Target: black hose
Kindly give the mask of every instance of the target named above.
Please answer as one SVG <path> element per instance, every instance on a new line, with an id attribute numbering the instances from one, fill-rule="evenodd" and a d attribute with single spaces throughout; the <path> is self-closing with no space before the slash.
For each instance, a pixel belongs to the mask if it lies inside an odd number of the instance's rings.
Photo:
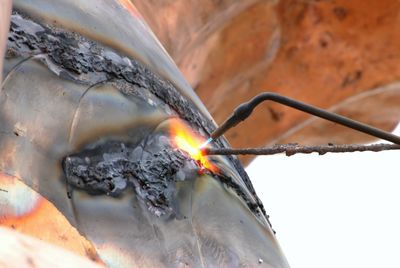
<path id="1" fill-rule="evenodd" d="M 396 144 L 400 144 L 400 137 L 393 134 L 363 123 L 351 119 L 316 107 L 272 92 L 266 92 L 258 95 L 249 101 L 238 106 L 230 117 L 219 127 L 211 134 L 211 138 L 214 140 L 224 134 L 225 132 L 250 116 L 256 106 L 265 101 L 270 100 L 293 108 L 336 123 L 358 131 Z"/>

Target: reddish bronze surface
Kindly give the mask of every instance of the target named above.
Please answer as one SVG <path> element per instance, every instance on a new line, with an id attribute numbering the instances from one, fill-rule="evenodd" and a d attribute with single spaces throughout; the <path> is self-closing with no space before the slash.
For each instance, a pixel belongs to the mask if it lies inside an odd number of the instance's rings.
<path id="1" fill-rule="evenodd" d="M 0 172 L 0 200 L 1 205 L 0 226 L 8 227 L 22 233 L 39 239 L 40 240 L 53 244 L 95 261 L 99 262 L 96 251 L 91 243 L 78 232 L 68 221 L 65 217 L 53 204 L 25 185 L 20 179 Z"/>
<path id="2" fill-rule="evenodd" d="M 336 1 L 210 1 L 152 1 L 132 0 L 201 98 L 217 122 L 221 123 L 236 105 L 265 90 L 278 92 L 323 108 L 330 108 L 342 114 L 390 131 L 397 124 L 400 113 L 398 108 L 400 100 L 398 85 L 388 85 L 396 82 L 399 76 L 400 39 L 398 35 L 400 3 L 396 0 L 368 1 L 357 0 L 353 1 L 340 0 Z M 371 140 L 367 136 L 317 120 L 309 124 L 304 123 L 310 116 L 275 104 L 265 104 L 248 121 L 226 134 L 233 147 L 255 147 L 277 142 L 297 142 L 306 144 L 363 142 Z M 363 92 L 373 91 L 370 95 Z"/>

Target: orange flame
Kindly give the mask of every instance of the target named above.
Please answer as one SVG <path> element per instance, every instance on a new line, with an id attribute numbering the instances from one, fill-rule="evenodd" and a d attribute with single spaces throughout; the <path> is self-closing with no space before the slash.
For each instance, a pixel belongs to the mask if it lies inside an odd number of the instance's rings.
<path id="1" fill-rule="evenodd" d="M 202 137 L 194 133 L 190 127 L 180 120 L 174 118 L 170 124 L 170 134 L 173 139 L 173 142 L 176 147 L 186 152 L 195 160 L 201 163 L 201 165 L 213 172 L 217 172 L 218 168 L 210 162 L 208 158 L 201 152 L 200 146 L 204 144 L 206 140 Z"/>

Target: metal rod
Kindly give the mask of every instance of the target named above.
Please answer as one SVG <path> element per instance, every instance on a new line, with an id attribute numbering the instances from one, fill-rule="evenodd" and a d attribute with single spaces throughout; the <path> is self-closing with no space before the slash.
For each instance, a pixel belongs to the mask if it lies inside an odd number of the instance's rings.
<path id="1" fill-rule="evenodd" d="M 251 100 L 238 106 L 230 117 L 219 127 L 211 134 L 211 138 L 215 140 L 222 135 L 228 130 L 247 118 L 252 112 L 254 108 L 264 101 L 270 100 L 293 108 L 336 123 L 347 127 L 381 139 L 392 142 L 396 144 L 400 144 L 400 137 L 388 132 L 360 122 L 316 107 L 275 93 L 266 92 L 258 95 Z"/>
<path id="2" fill-rule="evenodd" d="M 204 148 L 202 151 L 204 155 L 271 155 L 275 154 L 284 153 L 288 156 L 300 153 L 304 154 L 317 153 L 321 155 L 328 153 L 333 153 L 358 152 L 364 152 L 369 151 L 376 152 L 388 150 L 400 150 L 400 145 L 394 144 L 382 144 L 360 145 L 356 144 L 344 145 L 331 145 L 309 146 L 303 146 L 296 144 L 286 144 L 284 145 L 275 145 L 271 147 L 259 148 L 245 148 L 241 149 L 223 148 Z"/>

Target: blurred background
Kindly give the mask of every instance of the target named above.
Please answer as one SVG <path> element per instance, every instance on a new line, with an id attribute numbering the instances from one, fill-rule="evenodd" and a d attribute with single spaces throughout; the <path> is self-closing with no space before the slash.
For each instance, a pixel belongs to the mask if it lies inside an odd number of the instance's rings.
<path id="1" fill-rule="evenodd" d="M 261 0 L 245 1 L 223 0 L 152 1 L 132 0 L 159 39 L 203 101 L 217 122 L 221 123 L 236 105 L 263 91 L 274 91 L 344 115 L 387 130 L 393 130 L 400 116 L 400 92 L 396 83 L 400 74 L 400 35 L 398 35 L 400 2 L 396 0 L 367 1 L 359 0 L 279 0 L 271 1 Z M 233 147 L 254 147 L 277 143 L 296 142 L 307 144 L 369 142 L 369 137 L 320 120 L 315 120 L 304 114 L 278 104 L 266 103 L 244 123 L 226 134 Z M 243 163 L 247 164 L 251 159 L 242 157 Z"/>
<path id="2" fill-rule="evenodd" d="M 396 0 L 367 1 L 359 0 L 251 0 L 245 1 L 223 0 L 152 1 L 132 0 L 183 73 L 219 124 L 229 115 L 235 106 L 262 91 L 273 91 L 324 108 L 389 131 L 395 128 L 400 117 L 400 85 L 398 81 L 400 73 L 400 36 L 398 32 L 400 24 L 400 2 Z M 398 208 L 400 202 L 396 163 L 396 152 L 358 153 L 320 156 L 308 155 L 259 157 L 250 164 L 247 169 L 258 194 L 263 201 L 283 249 L 292 267 L 400 267 L 400 261 L 397 255 L 400 238 Z M 225 134 L 233 147 L 255 147 L 292 142 L 303 144 L 350 143 L 368 143 L 374 141 L 370 137 L 309 116 L 278 104 L 265 103 L 245 122 Z M 247 166 L 253 159 L 249 157 L 242 157 L 241 161 Z"/>

